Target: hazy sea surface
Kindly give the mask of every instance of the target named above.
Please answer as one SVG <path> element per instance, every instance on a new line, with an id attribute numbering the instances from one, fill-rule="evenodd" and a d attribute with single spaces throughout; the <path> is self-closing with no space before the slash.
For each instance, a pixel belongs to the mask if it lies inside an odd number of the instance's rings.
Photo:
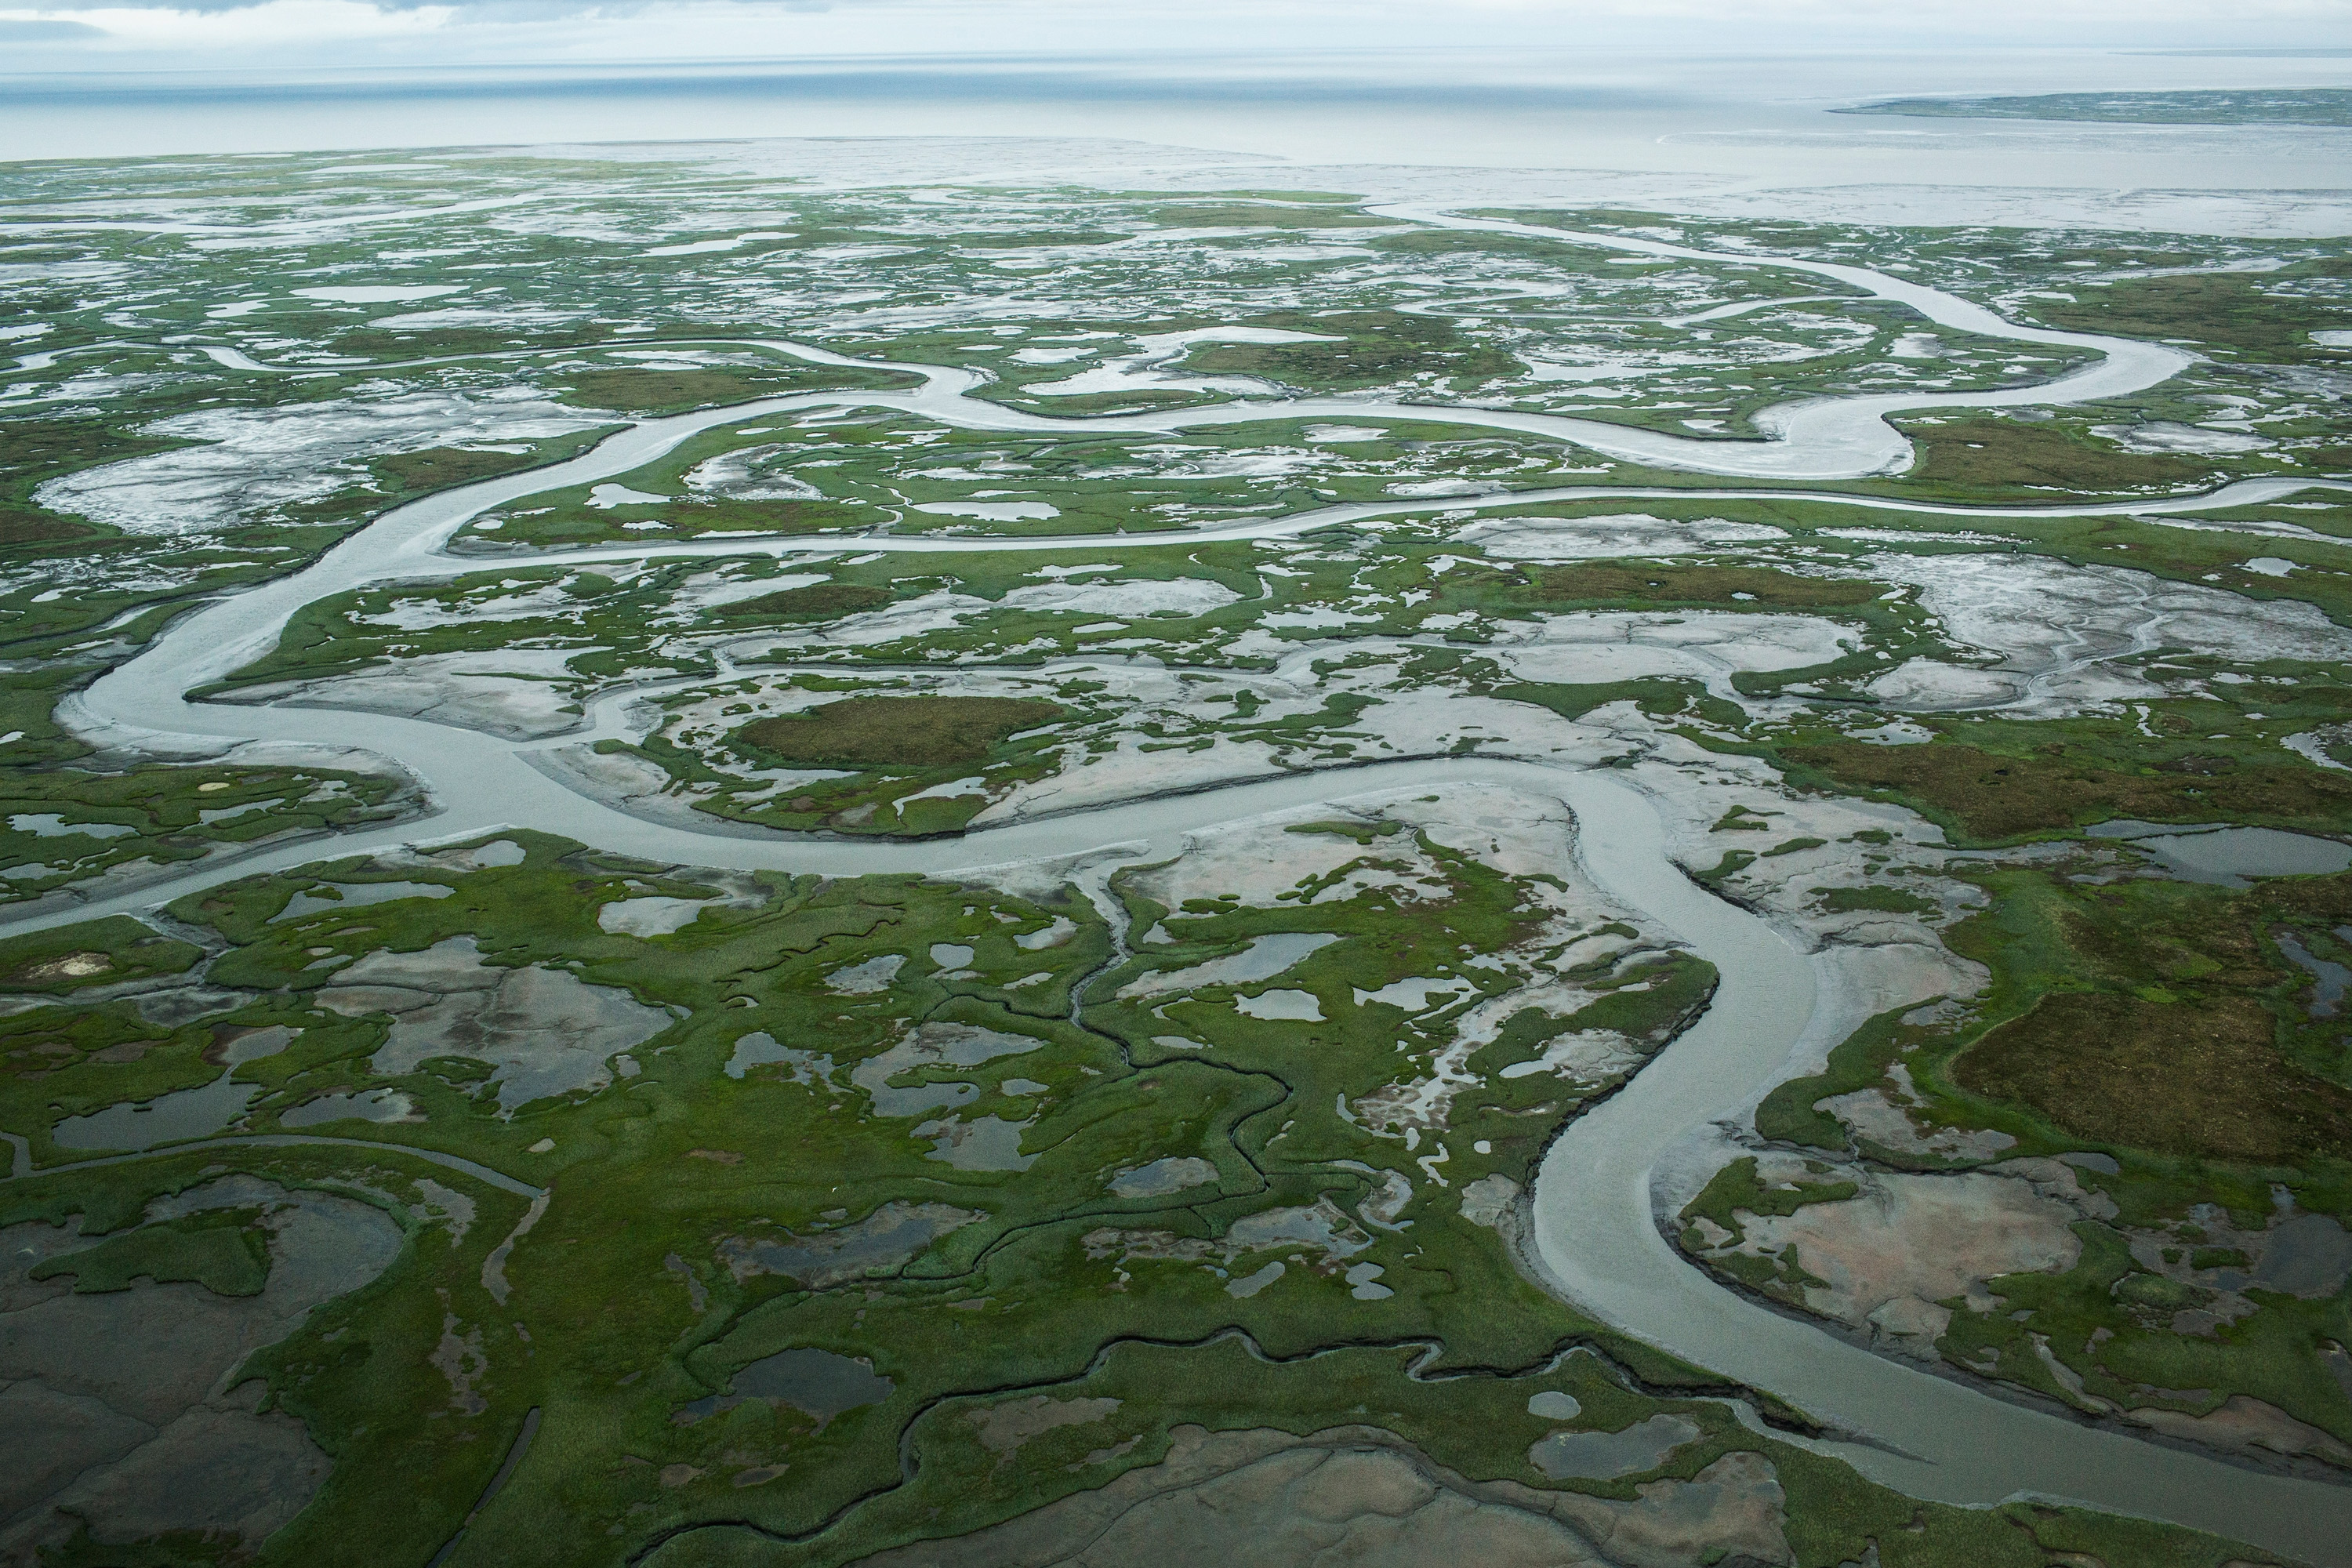
<path id="1" fill-rule="evenodd" d="M 1228 184 L 1256 163 L 1575 172 L 1566 200 L 1643 194 L 1737 203 L 1746 192 L 1896 186 L 2074 194 L 2138 216 L 2132 226 L 2210 227 L 2177 193 L 2305 192 L 2307 199 L 2270 203 L 2289 232 L 2337 232 L 2352 168 L 2352 130 L 2305 127 L 2138 125 L 1845 116 L 1833 109 L 1885 96 L 2352 86 L 2352 58 L 2338 55 L 2179 55 L 2070 50 L 1690 57 L 1613 50 L 1461 50 L 1304 54 L 968 57 L 381 70 L 64 74 L 0 78 L 0 157 L 15 160 L 422 147 L 896 137 L 925 139 L 896 159 L 861 154 L 853 178 L 1010 178 L 1066 171 L 1171 168 L 1168 149 Z M 1889 196 L 1884 216 L 1921 221 L 1999 218 L 2001 207 L 1937 216 Z M 1443 180 L 1398 178 L 1389 195 L 1445 197 Z M 1048 154 L 1046 142 L 1148 143 Z"/>

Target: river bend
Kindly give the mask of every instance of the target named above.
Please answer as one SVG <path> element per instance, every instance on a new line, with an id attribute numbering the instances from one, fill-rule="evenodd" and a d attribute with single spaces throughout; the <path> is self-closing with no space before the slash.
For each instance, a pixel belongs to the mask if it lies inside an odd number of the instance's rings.
<path id="1" fill-rule="evenodd" d="M 2040 405 L 2126 395 L 2173 375 L 2189 357 L 2165 346 L 2018 327 L 1964 300 L 1860 268 L 1699 251 L 1616 236 L 1585 235 L 1398 207 L 1385 215 L 1439 226 L 1494 230 L 1637 253 L 1790 269 L 1832 279 L 1970 333 L 2097 351 L 2099 361 L 2045 385 L 1983 393 L 1817 399 L 1764 411 L 1765 441 L 1709 440 L 1530 413 L 1320 398 L 1248 402 L 1116 417 L 1066 419 L 1014 411 L 971 397 L 977 373 L 925 366 L 912 392 L 804 394 L 635 424 L 571 462 L 459 488 L 394 509 L 294 575 L 203 605 L 60 710 L 60 719 L 92 742 L 164 752 L 253 742 L 367 749 L 396 762 L 426 784 L 436 809 L 427 823 L 363 830 L 214 863 L 158 887 L 0 922 L 8 934 L 149 907 L 214 882 L 394 846 L 529 826 L 658 862 L 835 875 L 909 871 L 943 876 L 1039 858 L 1175 854 L 1187 836 L 1257 815 L 1352 799 L 1371 804 L 1446 784 L 1498 784 L 1562 802 L 1575 816 L 1580 858 L 1599 887 L 1716 964 L 1722 984 L 1708 1012 L 1618 1093 L 1570 1124 L 1545 1157 L 1532 1194 L 1538 1265 L 1562 1297 L 1615 1328 L 1787 1401 L 1855 1440 L 1832 1445 L 1867 1475 L 1916 1496 L 1979 1505 L 2025 1494 L 2174 1521 L 2333 1565 L 2352 1564 L 2352 1489 L 2264 1473 L 2043 1413 L 1861 1349 L 1730 1292 L 1678 1256 L 1653 1218 L 1654 1170 L 1668 1151 L 1712 1121 L 1740 1112 L 1780 1075 L 1838 977 L 1825 960 L 1802 956 L 1761 920 L 1701 891 L 1670 860 L 1659 814 L 1622 777 L 1498 758 L 1412 760 L 1248 782 L 913 843 L 657 825 L 576 794 L 531 765 L 526 747 L 422 720 L 299 709 L 190 704 L 184 694 L 263 657 L 302 606 L 366 585 L 527 563 L 533 558 L 453 556 L 444 547 L 466 521 L 527 495 L 625 475 L 703 429 L 794 409 L 849 405 L 891 408 L 964 427 L 1026 431 L 1177 430 L 1307 416 L 1451 423 L 1517 430 L 1648 465 L 1737 478 L 1839 480 L 1901 468 L 1910 449 L 1885 416 L 1906 408 Z M 574 550 L 536 559 L 563 563 L 694 555 L 1085 550 L 1276 538 L 1376 517 L 1560 501 L 1791 496 L 1791 492 L 1581 487 L 1412 502 L 1346 504 L 1283 518 L 1139 535 L 730 540 Z M 2257 479 L 2193 499 L 2021 509 L 1913 506 L 1894 499 L 1811 491 L 1806 499 L 1868 508 L 1982 518 L 2169 513 L 2253 504 L 2305 486 Z M 806 345 L 766 341 L 769 350 L 814 363 L 874 367 Z"/>

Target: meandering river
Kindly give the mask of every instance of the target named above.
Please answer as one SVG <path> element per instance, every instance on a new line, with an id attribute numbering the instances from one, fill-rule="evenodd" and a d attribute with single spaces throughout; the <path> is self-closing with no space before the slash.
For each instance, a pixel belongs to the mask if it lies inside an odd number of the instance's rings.
<path id="1" fill-rule="evenodd" d="M 446 542 L 467 521 L 527 495 L 625 475 L 701 430 L 793 409 L 866 405 L 969 427 L 1031 431 L 1168 431 L 1308 416 L 1453 423 L 1522 431 L 1655 467 L 1739 478 L 1830 481 L 1899 468 L 1910 449 L 1885 416 L 1905 408 L 2021 405 L 2115 396 L 2161 382 L 2189 361 L 2163 345 L 2020 328 L 1966 300 L 1860 268 L 1769 259 L 1391 207 L 1387 216 L 1450 227 L 1499 229 L 1570 244 L 1822 275 L 1970 333 L 2095 351 L 2098 361 L 2046 385 L 1991 392 L 1809 400 L 1764 412 L 1765 441 L 1711 440 L 1528 413 L 1327 398 L 1254 401 L 1108 418 L 1063 420 L 976 400 L 974 373 L 917 366 L 925 384 L 910 391 L 806 394 L 639 423 L 571 462 L 453 489 L 394 510 L 292 576 L 205 604 L 59 710 L 62 720 L 90 741 L 166 754 L 244 741 L 364 749 L 397 762 L 428 785 L 436 809 L 431 820 L 277 847 L 117 897 L 0 921 L 3 935 L 149 907 L 207 884 L 340 856 L 527 826 L 655 861 L 846 876 L 884 871 L 952 875 L 992 865 L 1109 852 L 1159 858 L 1181 850 L 1185 836 L 1262 814 L 1351 799 L 1373 803 L 1465 783 L 1502 784 L 1562 802 L 1575 816 L 1580 860 L 1597 885 L 1717 964 L 1722 985 L 1708 1013 L 1614 1096 L 1570 1124 L 1545 1158 L 1532 1196 L 1538 1262 L 1562 1297 L 1612 1326 L 1787 1401 L 1855 1440 L 1832 1445 L 1868 1475 L 1918 1497 L 1979 1505 L 2031 1494 L 2195 1525 L 2327 1564 L 2352 1564 L 2352 1488 L 2287 1479 L 2045 1414 L 1858 1348 L 1731 1293 L 1675 1252 L 1653 1217 L 1654 1169 L 1694 1129 L 1740 1110 L 1777 1077 L 1839 978 L 1826 961 L 1804 957 L 1762 921 L 1699 889 L 1670 861 L 1659 814 L 1622 776 L 1488 757 L 1393 762 L 1136 800 L 935 841 L 883 842 L 654 823 L 577 794 L 532 766 L 526 748 L 466 729 L 369 713 L 190 703 L 184 695 L 266 655 L 301 607 L 366 585 L 524 563 L 450 555 Z M 1786 500 L 1792 492 L 1569 488 L 1427 501 L 1341 505 L 1279 519 L 1115 538 L 1125 548 L 1284 537 L 1376 516 L 1542 502 L 1761 495 Z M 732 540 L 603 547 L 531 558 L 564 563 L 702 555 L 1099 550 L 1115 540 L 1095 535 Z M 1808 491 L 1809 500 L 1985 518 L 2219 510 L 2273 499 L 2304 486 L 2263 479 L 2187 500 L 2027 509 L 1918 507 L 1884 498 Z M 767 342 L 769 350 L 815 363 L 874 366 L 797 343 Z"/>

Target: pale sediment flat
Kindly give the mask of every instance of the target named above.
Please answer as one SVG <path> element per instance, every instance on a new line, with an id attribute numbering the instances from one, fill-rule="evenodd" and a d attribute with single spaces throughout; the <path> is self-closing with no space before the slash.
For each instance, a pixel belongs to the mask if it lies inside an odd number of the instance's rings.
<path id="1" fill-rule="evenodd" d="M 334 853 L 383 851 L 415 841 L 420 827 L 445 842 L 528 826 L 658 863 L 852 876 L 895 871 L 957 878 L 1022 861 L 1168 857 L 1190 836 L 1275 811 L 1492 784 L 1560 803 L 1576 817 L 1581 867 L 1603 890 L 1717 965 L 1723 986 L 1705 1018 L 1553 1144 L 1535 1189 L 1536 1251 L 1559 1293 L 1617 1328 L 1790 1402 L 1853 1438 L 1832 1446 L 1866 1474 L 1918 1496 L 1984 1505 L 2019 1495 L 2051 1497 L 2195 1525 L 2332 1564 L 2352 1560 L 2352 1490 L 2266 1474 L 2078 1425 L 1882 1358 L 1745 1300 L 1680 1258 L 1659 1233 L 1653 1172 L 1691 1133 L 1748 1105 L 1841 1003 L 1834 965 L 1800 957 L 1766 922 L 1696 888 L 1668 857 L 1657 813 L 1637 790 L 1603 773 L 1504 758 L 1436 758 L 1331 768 L 1095 805 L 934 841 L 877 842 L 654 822 L 587 797 L 536 764 L 532 748 L 465 728 L 390 714 L 188 702 L 184 694 L 268 654 L 294 614 L 322 598 L 380 582 L 447 576 L 481 568 L 444 550 L 454 531 L 494 507 L 540 492 L 624 476 L 700 431 L 784 411 L 839 406 L 892 409 L 971 429 L 1172 431 L 1298 417 L 1438 421 L 1528 433 L 1657 467 L 1755 479 L 1849 480 L 1901 467 L 1910 449 L 1884 416 L 1902 409 L 2012 406 L 2114 396 L 2160 383 L 2189 362 L 2166 346 L 2020 328 L 1966 300 L 1855 267 L 1774 262 L 1832 279 L 1971 333 L 2098 352 L 2097 362 L 2042 386 L 1985 393 L 1818 399 L 1765 412 L 1763 442 L 1719 441 L 1511 411 L 1309 397 L 1087 420 L 1041 416 L 974 399 L 974 373 L 926 366 L 914 392 L 801 394 L 633 425 L 569 463 L 455 489 L 393 510 L 300 572 L 197 609 L 59 710 L 85 739 L 126 749 L 215 751 L 242 743 L 328 743 L 380 753 L 425 782 L 436 807 L 429 821 L 340 836 Z M 1581 487 L 1421 501 L 1363 503 L 1115 541 L 1126 548 L 1290 537 L 1331 524 L 1399 515 L 1551 502 L 1792 493 Z M 538 558 L 565 563 L 842 551 L 1101 550 L 1106 537 L 968 536 L 745 539 L 566 551 Z M 2035 508 L 1916 507 L 1887 499 L 1813 492 L 1809 499 L 1945 516 L 2147 515 L 2241 506 L 2306 487 L 2261 479 L 2193 498 Z M 318 860 L 320 845 L 288 845 L 131 893 L 0 923 L 11 934 L 142 908 L 205 885 Z M 1387 215 L 1407 221 L 1746 265 L 1759 258 L 1398 208 Z M 769 351 L 812 363 L 871 368 L 871 363 L 791 342 L 760 340 Z"/>

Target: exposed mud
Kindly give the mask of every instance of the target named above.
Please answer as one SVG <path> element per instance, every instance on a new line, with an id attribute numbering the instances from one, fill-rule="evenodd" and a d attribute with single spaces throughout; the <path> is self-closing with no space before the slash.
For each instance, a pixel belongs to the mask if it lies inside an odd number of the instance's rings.
<path id="1" fill-rule="evenodd" d="M 1506 1481 L 1475 1482 L 1438 1466 L 1394 1435 L 1371 1427 L 1339 1427 L 1303 1436 L 1265 1429 L 1213 1434 L 1190 1426 L 1174 1428 L 1165 1459 L 972 1535 L 898 1548 L 860 1560 L 859 1568 L 1164 1568 L 1206 1562 L 1256 1568 L 1348 1563 L 1361 1568 L 1421 1568 L 1440 1561 L 1479 1564 L 1481 1568 L 1677 1568 L 1733 1560 L 1780 1565 L 1795 1561 L 1784 1534 L 1785 1498 L 1770 1462 L 1748 1451 L 1727 1455 L 1688 1480 L 1646 1483 L 1634 1501 L 1612 1501 Z"/>

